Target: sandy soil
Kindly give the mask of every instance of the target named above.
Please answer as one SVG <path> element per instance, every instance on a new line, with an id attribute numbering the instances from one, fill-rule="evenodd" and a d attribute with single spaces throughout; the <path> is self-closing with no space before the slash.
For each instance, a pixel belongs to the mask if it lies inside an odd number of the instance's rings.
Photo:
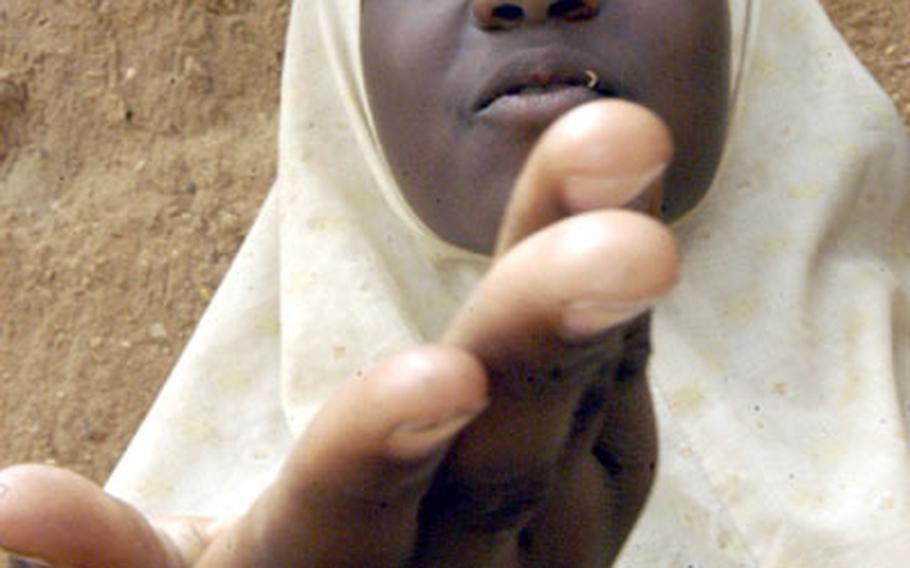
<path id="1" fill-rule="evenodd" d="M 177 357 L 243 237 L 274 175 L 277 96 L 288 0 L 31 0 L 0 3 L 0 388 L 0 463 L 34 461 L 64 464 L 97 479 L 104 479 Z"/>
<path id="2" fill-rule="evenodd" d="M 106 476 L 177 357 L 241 241 L 273 177 L 278 83 L 288 0 L 31 0 L 0 3 L 0 465 L 29 460 L 65 465 L 101 481 Z M 910 119 L 910 4 L 905 0 L 825 0 L 860 55 L 889 90 L 905 117 Z"/>

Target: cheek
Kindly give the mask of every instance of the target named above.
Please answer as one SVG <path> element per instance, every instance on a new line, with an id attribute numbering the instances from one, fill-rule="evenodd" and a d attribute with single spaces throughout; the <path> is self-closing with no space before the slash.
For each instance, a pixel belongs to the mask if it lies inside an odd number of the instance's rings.
<path id="1" fill-rule="evenodd" d="M 438 80 L 441 71 L 447 68 L 457 49 L 459 16 L 463 2 L 450 0 L 371 0 L 364 3 L 361 19 L 361 52 L 364 65 L 364 72 L 370 91 L 378 97 L 417 100 L 432 94 L 434 82 Z"/>
<path id="2" fill-rule="evenodd" d="M 441 17 L 434 5 L 453 3 L 424 0 L 371 0 L 365 3 L 361 21 L 361 47 L 365 81 L 371 108 L 384 147 L 389 154 L 399 154 L 411 146 L 431 141 L 420 139 L 432 128 L 440 93 L 440 72 L 447 67 L 451 51 L 446 33 L 446 19 Z"/>
<path id="3" fill-rule="evenodd" d="M 430 125 L 419 128 L 427 119 L 431 97 L 427 95 L 427 89 L 432 83 L 432 67 L 421 59 L 422 49 L 415 48 L 425 40 L 419 30 L 408 26 L 408 21 L 391 20 L 386 13 L 373 15 L 368 7 L 363 15 L 361 33 L 361 46 L 365 81 L 369 103 L 382 146 L 393 165 L 400 163 L 400 156 L 413 145 L 424 146 L 414 138 Z M 406 176 L 411 168 L 407 167 L 402 171 L 396 171 L 396 177 Z M 379 5 L 373 2 L 370 7 Z"/>
<path id="4" fill-rule="evenodd" d="M 407 3 L 410 8 L 406 16 L 391 21 L 387 12 L 373 14 L 366 8 L 362 21 L 361 45 L 365 79 L 370 106 L 380 142 L 393 174 L 406 200 L 425 223 L 442 236 L 451 241 L 464 204 L 450 188 L 465 186 L 463 175 L 476 171 L 467 155 L 458 152 L 467 130 L 462 110 L 464 91 L 452 70 L 457 68 L 460 44 L 464 31 L 463 12 L 465 2 L 445 0 L 387 0 L 386 8 L 396 2 Z"/>
<path id="5" fill-rule="evenodd" d="M 435 47 L 426 44 L 418 33 L 405 37 L 392 27 L 382 37 L 371 38 L 365 32 L 363 47 L 364 76 L 370 106 L 381 144 L 399 182 L 404 185 L 413 180 L 420 165 L 431 159 L 438 146 L 445 144 L 448 133 L 440 111 L 440 78 Z"/>
<path id="6" fill-rule="evenodd" d="M 652 108 L 668 122 L 678 148 L 676 158 L 668 174 L 666 212 L 668 218 L 676 218 L 695 206 L 707 190 L 713 178 L 722 150 L 726 129 L 729 86 L 729 24 L 725 3 L 714 0 L 693 0 L 686 2 L 666 0 L 638 4 L 635 30 L 657 40 L 643 43 L 638 55 L 640 68 L 648 70 L 642 77 L 642 103 Z M 665 9 L 658 11 L 652 7 L 659 4 L 666 4 Z"/>
<path id="7" fill-rule="evenodd" d="M 628 56 L 635 60 L 644 74 L 641 79 L 647 82 L 667 86 L 678 84 L 684 88 L 690 84 L 712 85 L 727 72 L 729 44 L 729 25 L 725 3 L 714 0 L 691 0 L 683 2 L 676 0 L 666 0 L 638 3 L 633 1 L 625 16 L 628 23 L 625 40 L 634 52 Z"/>

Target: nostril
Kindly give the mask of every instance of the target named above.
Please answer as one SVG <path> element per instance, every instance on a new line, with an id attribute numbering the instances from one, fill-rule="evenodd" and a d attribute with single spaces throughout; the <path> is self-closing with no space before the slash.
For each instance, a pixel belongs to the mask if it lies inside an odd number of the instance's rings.
<path id="1" fill-rule="evenodd" d="M 494 8 L 492 11 L 493 18 L 503 21 L 512 22 L 522 19 L 524 15 L 524 10 L 519 6 L 512 4 L 504 4 Z"/>
<path id="2" fill-rule="evenodd" d="M 586 19 L 596 15 L 597 11 L 596 3 L 588 0 L 558 0 L 551 5 L 548 10 L 548 16 L 554 18 L 559 18 L 569 20 L 577 20 Z"/>
<path id="3" fill-rule="evenodd" d="M 485 29 L 494 30 L 511 28 L 528 23 L 543 23 L 548 20 L 577 21 L 591 19 L 598 15 L 601 0 L 473 0 L 473 12 L 476 22 Z"/>

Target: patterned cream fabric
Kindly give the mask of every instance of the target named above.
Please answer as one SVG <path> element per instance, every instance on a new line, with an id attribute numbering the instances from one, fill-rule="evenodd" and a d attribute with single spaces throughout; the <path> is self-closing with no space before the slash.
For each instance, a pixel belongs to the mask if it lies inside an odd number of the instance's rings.
<path id="1" fill-rule="evenodd" d="M 621 566 L 714 567 L 899 567 L 910 560 L 910 467 L 907 434 L 910 399 L 910 148 L 895 109 L 832 28 L 816 0 L 731 0 L 736 109 L 721 170 L 705 202 L 675 227 L 684 251 L 684 277 L 678 289 L 656 309 L 651 374 L 661 431 L 661 468 L 654 494 L 620 561 Z M 226 515 L 241 512 L 274 475 L 293 440 L 338 385 L 358 369 L 390 353 L 436 337 L 489 262 L 438 241 L 411 212 L 392 181 L 375 138 L 363 90 L 358 50 L 359 0 L 303 0 L 295 3 L 289 35 L 282 98 L 279 175 L 259 218 L 177 367 L 110 481 L 108 489 L 152 514 Z"/>

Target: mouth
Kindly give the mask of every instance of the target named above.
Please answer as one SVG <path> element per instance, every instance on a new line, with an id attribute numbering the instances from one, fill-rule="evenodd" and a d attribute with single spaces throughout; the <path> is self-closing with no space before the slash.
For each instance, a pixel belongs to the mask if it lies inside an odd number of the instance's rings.
<path id="1" fill-rule="evenodd" d="M 512 104 L 526 98 L 528 103 L 532 99 L 543 99 L 564 94 L 585 92 L 598 98 L 614 98 L 619 96 L 619 90 L 605 81 L 595 72 L 591 70 L 569 75 L 560 75 L 540 73 L 534 73 L 522 79 L 516 79 L 512 82 L 507 82 L 494 88 L 492 93 L 485 95 L 475 107 L 475 113 L 482 113 L 489 108 L 502 103 L 502 99 L 513 99 Z"/>
<path id="2" fill-rule="evenodd" d="M 537 128 L 546 126 L 562 114 L 583 103 L 598 99 L 624 97 L 624 91 L 620 83 L 598 68 L 602 62 L 575 51 L 546 49 L 535 49 L 522 52 L 515 57 L 504 60 L 475 99 L 472 112 L 476 121 L 497 123 L 502 126 Z"/>

